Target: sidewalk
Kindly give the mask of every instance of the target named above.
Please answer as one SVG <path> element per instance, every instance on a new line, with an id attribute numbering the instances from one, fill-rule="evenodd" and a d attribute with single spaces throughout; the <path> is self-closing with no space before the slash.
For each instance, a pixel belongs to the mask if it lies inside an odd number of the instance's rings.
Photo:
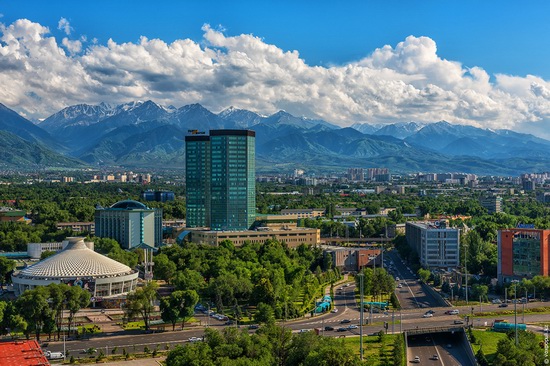
<path id="1" fill-rule="evenodd" d="M 161 361 L 163 361 L 167 358 L 163 356 L 162 357 L 152 358 L 148 358 L 132 360 L 124 361 L 114 361 L 112 362 L 102 363 L 102 365 L 113 366 L 157 366 L 162 365 Z"/>

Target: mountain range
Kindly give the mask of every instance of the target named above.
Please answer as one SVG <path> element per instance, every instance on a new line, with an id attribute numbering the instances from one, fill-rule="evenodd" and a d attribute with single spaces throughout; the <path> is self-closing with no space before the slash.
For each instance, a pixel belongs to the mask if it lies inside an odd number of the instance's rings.
<path id="1" fill-rule="evenodd" d="M 44 167 L 122 166 L 130 168 L 140 167 L 152 169 L 162 166 L 173 169 L 184 169 L 184 136 L 191 130 L 207 131 L 211 129 L 251 129 L 256 131 L 256 164 L 258 172 L 279 172 L 301 167 L 311 172 L 323 172 L 341 170 L 350 167 L 387 167 L 392 172 L 464 172 L 480 174 L 507 175 L 550 170 L 550 160 L 548 156 L 550 141 L 530 135 L 506 130 L 489 130 L 442 121 L 429 124 L 412 121 L 381 125 L 362 123 L 343 128 L 325 121 L 293 116 L 283 110 L 267 117 L 247 110 L 230 107 L 216 114 L 197 104 L 186 105 L 180 108 L 159 105 L 152 101 L 139 101 L 114 106 L 104 103 L 97 105 L 82 104 L 66 107 L 36 125 L 0 103 L 0 140 L 4 148 L 0 156 L 0 166 L 22 169 Z"/>

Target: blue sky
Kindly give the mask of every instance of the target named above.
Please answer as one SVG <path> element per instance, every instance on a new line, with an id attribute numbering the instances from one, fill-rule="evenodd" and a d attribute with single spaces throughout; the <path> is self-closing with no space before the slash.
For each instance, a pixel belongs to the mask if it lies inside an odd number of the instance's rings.
<path id="1" fill-rule="evenodd" d="M 110 37 L 117 42 L 136 42 L 140 36 L 162 39 L 167 42 L 187 38 L 199 41 L 202 36 L 201 25 L 224 26 L 228 34 L 253 34 L 285 50 L 297 50 L 309 65 L 323 65 L 338 64 L 363 58 L 376 48 L 387 44 L 394 45 L 410 35 L 430 37 L 438 44 L 438 55 L 444 58 L 461 61 L 465 66 L 481 66 L 490 73 L 503 73 L 523 76 L 531 73 L 550 80 L 550 2 L 546 1 L 447 1 L 435 0 L 407 1 L 347 1 L 345 6 L 332 1 L 75 1 L 41 1 L 1 0 L 0 9 L 5 24 L 20 18 L 27 18 L 53 28 L 62 16 L 74 27 L 74 34 L 84 34 L 104 44 Z"/>
<path id="2" fill-rule="evenodd" d="M 0 102 L 31 119 L 40 120 L 69 105 L 80 103 L 96 104 L 103 101 L 115 104 L 135 100 L 151 99 L 160 104 L 179 106 L 199 102 L 214 112 L 233 106 L 267 114 L 283 109 L 296 115 L 322 119 L 344 126 L 360 123 L 390 123 L 402 121 L 434 122 L 440 120 L 495 129 L 506 128 L 550 137 L 550 7 L 550 2 L 409 0 L 397 1 L 107 1 L 30 1 L 0 0 L 0 85 Z"/>

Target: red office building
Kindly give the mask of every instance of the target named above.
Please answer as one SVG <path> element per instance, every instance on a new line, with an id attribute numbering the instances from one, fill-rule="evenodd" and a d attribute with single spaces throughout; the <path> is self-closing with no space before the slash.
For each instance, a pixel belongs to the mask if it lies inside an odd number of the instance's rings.
<path id="1" fill-rule="evenodd" d="M 550 276 L 550 230 L 542 230 L 530 228 L 499 229 L 497 239 L 498 253 L 497 275 L 500 283 L 510 282 L 512 280 L 520 280 L 523 278 L 531 278 L 538 275 L 546 276 Z"/>

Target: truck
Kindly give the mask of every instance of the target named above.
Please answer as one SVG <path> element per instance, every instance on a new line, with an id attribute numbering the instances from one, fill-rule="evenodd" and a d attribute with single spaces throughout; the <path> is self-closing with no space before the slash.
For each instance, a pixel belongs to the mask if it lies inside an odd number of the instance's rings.
<path id="1" fill-rule="evenodd" d="M 61 352 L 56 352 L 46 351 L 45 355 L 47 359 L 51 360 L 58 359 L 64 359 L 65 357 L 63 353 Z"/>

